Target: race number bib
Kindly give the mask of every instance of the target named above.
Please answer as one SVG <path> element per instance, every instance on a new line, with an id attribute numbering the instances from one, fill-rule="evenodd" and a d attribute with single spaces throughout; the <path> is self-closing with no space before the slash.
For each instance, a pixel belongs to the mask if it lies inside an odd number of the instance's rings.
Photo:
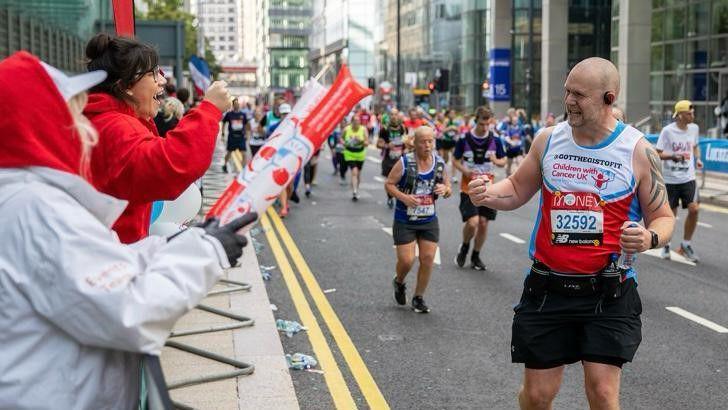
<path id="1" fill-rule="evenodd" d="M 392 140 L 392 144 L 394 145 L 389 151 L 389 158 L 394 160 L 398 159 L 402 156 L 403 152 L 404 146 L 402 138 L 397 138 Z"/>
<path id="2" fill-rule="evenodd" d="M 239 119 L 233 119 L 235 120 L 231 120 L 230 125 L 231 123 L 231 129 L 235 131 L 239 131 L 243 129 L 244 123 L 243 125 L 243 120 Z"/>
<path id="3" fill-rule="evenodd" d="M 483 175 L 492 175 L 492 165 L 489 161 L 485 163 L 481 164 L 472 164 L 471 169 L 473 177 L 475 177 Z"/>
<path id="4" fill-rule="evenodd" d="M 601 201 L 598 196 L 590 193 L 580 193 L 572 192 L 566 193 L 556 192 L 553 201 L 552 208 L 550 212 L 551 226 L 551 240 L 554 245 L 587 245 L 600 246 L 603 241 L 603 225 L 604 219 Z"/>
<path id="5" fill-rule="evenodd" d="M 434 198 L 430 193 L 426 195 L 413 195 L 418 199 L 419 205 L 416 207 L 407 207 L 407 215 L 412 218 L 427 217 L 435 215 L 435 209 Z"/>

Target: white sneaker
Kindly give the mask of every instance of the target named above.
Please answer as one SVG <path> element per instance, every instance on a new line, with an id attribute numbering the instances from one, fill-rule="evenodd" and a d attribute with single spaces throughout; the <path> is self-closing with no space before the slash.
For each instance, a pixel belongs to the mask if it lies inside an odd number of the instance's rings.
<path id="1" fill-rule="evenodd" d="M 683 256 L 688 260 L 696 264 L 699 260 L 699 258 L 692 248 L 691 245 L 685 245 L 681 244 L 681 245 L 677 252 Z"/>
<path id="2" fill-rule="evenodd" d="M 671 257 L 670 249 L 669 245 L 662 247 L 661 258 L 664 259 L 668 260 L 672 258 Z"/>

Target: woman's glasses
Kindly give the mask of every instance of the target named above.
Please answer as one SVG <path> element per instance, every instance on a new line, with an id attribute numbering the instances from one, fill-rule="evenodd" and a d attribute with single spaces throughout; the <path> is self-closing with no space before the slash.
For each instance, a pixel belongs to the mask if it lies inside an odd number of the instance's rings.
<path id="1" fill-rule="evenodd" d="M 164 73 L 160 67 L 158 66 L 157 66 L 152 69 L 144 72 L 141 72 L 137 74 L 140 79 L 147 74 L 151 73 L 155 82 L 159 82 L 159 79 L 164 77 Z"/>

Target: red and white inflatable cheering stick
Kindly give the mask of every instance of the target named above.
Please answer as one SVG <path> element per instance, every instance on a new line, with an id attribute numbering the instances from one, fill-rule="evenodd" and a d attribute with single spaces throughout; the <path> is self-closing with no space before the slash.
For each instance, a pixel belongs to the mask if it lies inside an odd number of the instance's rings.
<path id="1" fill-rule="evenodd" d="M 248 212 L 255 211 L 262 215 L 280 193 L 291 181 L 304 164 L 310 159 L 317 148 L 321 146 L 339 122 L 363 98 L 372 93 L 370 89 L 361 86 L 352 78 L 348 69 L 344 64 L 330 89 L 324 93 L 324 89 L 314 80 L 310 80 L 297 104 L 279 126 L 269 140 L 223 193 L 205 217 L 219 217 L 222 225 Z"/>

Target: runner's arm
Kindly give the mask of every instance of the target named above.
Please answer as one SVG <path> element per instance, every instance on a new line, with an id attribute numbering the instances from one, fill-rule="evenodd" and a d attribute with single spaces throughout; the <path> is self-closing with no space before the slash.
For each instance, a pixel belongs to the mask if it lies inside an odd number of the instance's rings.
<path id="1" fill-rule="evenodd" d="M 464 166 L 461 159 L 457 159 L 453 157 L 453 166 L 464 175 L 468 178 L 471 174 L 471 171 Z"/>
<path id="2" fill-rule="evenodd" d="M 512 210 L 518 208 L 527 202 L 540 189 L 542 181 L 541 166 L 541 158 L 545 149 L 546 143 L 554 127 L 550 127 L 541 131 L 536 137 L 531 148 L 523 161 L 514 174 L 507 178 L 486 188 L 485 182 L 479 178 L 472 180 L 468 187 L 471 201 L 477 206 L 485 206 L 499 210 Z"/>
<path id="3" fill-rule="evenodd" d="M 388 194 L 404 203 L 409 207 L 414 207 L 418 205 L 417 200 L 412 196 L 406 194 L 399 190 L 398 186 L 397 186 L 404 173 L 403 162 L 400 158 L 393 167 L 388 176 L 385 182 L 385 189 Z"/>
<path id="4" fill-rule="evenodd" d="M 703 168 L 703 163 L 701 159 L 700 148 L 699 146 L 696 142 L 693 148 L 693 156 L 695 159 L 695 166 L 700 169 Z"/>
<path id="5" fill-rule="evenodd" d="M 638 142 L 634 152 L 633 165 L 637 179 L 637 196 L 642 210 L 645 226 L 640 225 L 636 227 L 624 229 L 619 243 L 625 251 L 640 252 L 650 249 L 651 241 L 651 231 L 657 233 L 659 239 L 658 248 L 668 244 L 672 235 L 675 221 L 674 216 L 669 206 L 667 193 L 662 174 L 661 166 L 657 152 L 645 138 Z"/>

